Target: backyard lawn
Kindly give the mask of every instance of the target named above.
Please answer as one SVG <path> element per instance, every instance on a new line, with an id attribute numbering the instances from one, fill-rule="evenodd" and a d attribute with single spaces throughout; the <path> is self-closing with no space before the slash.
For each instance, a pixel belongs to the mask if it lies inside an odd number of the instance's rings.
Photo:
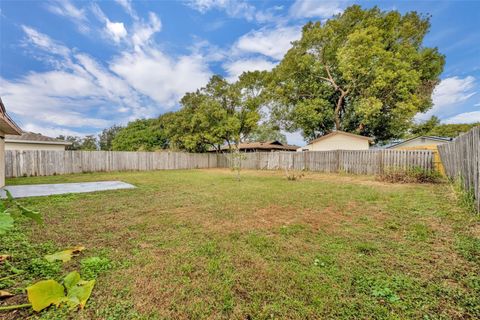
<path id="1" fill-rule="evenodd" d="M 15 231 L 1 237 L 0 250 L 14 256 L 10 263 L 0 265 L 0 278 L 8 276 L 14 268 L 25 271 L 15 277 L 0 281 L 0 288 L 16 292 L 18 296 L 2 301 L 0 305 L 26 303 L 26 298 L 20 289 L 43 278 L 61 279 L 70 270 L 80 270 L 83 276 L 97 279 L 93 293 L 84 310 L 74 313 L 51 309 L 35 315 L 30 309 L 0 314 L 0 318 L 13 319 L 31 316 L 47 319 L 67 318 L 84 319 L 156 319 L 173 318 L 296 319 L 351 318 L 374 319 L 472 319 L 480 317 L 480 219 L 462 208 L 449 184 L 389 184 L 375 181 L 373 177 L 308 173 L 300 180 L 288 181 L 282 172 L 243 171 L 239 182 L 230 170 L 205 170 L 104 173 L 10 179 L 7 184 L 47 183 L 119 180 L 134 184 L 136 189 L 24 199 L 22 203 L 41 212 L 46 222 L 43 227 L 22 218 Z M 87 247 L 81 254 L 65 264 L 44 262 L 43 255 L 77 245 Z"/>

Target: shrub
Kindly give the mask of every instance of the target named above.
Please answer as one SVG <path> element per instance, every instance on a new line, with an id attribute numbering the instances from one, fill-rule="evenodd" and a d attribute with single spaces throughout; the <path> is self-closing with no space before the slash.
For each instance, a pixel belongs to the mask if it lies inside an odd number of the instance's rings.
<path id="1" fill-rule="evenodd" d="M 439 172 L 426 170 L 422 168 L 418 167 L 413 167 L 405 169 L 397 168 L 391 168 L 385 169 L 383 173 L 377 176 L 377 179 L 381 181 L 395 183 L 438 183 L 442 181 L 442 178 Z"/>

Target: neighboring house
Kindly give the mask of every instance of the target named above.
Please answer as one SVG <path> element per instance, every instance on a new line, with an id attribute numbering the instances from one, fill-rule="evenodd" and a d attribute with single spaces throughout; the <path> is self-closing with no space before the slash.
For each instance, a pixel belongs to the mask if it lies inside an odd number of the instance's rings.
<path id="1" fill-rule="evenodd" d="M 4 139 L 6 135 L 21 135 L 21 130 L 15 123 L 8 115 L 0 97 L 0 187 L 3 187 L 5 184 L 5 143 Z"/>
<path id="2" fill-rule="evenodd" d="M 388 146 L 386 149 L 418 149 L 416 150 L 425 149 L 436 149 L 436 145 L 443 144 L 449 142 L 453 140 L 453 138 L 446 137 L 430 136 L 421 136 L 402 141 Z"/>
<path id="3" fill-rule="evenodd" d="M 336 130 L 330 133 L 310 141 L 306 146 L 297 149 L 298 152 L 304 151 L 319 151 L 342 150 L 368 150 L 372 142 L 373 144 L 373 139 L 368 137 L 363 136 L 345 132 Z"/>
<path id="4" fill-rule="evenodd" d="M 72 143 L 57 139 L 41 135 L 41 134 L 29 132 L 22 132 L 21 135 L 5 135 L 5 150 L 18 150 L 22 151 L 27 150 L 37 150 L 60 151 L 64 151 L 66 147 L 72 144 Z"/>
<path id="5" fill-rule="evenodd" d="M 290 151 L 295 152 L 299 146 L 284 144 L 278 141 L 269 141 L 267 142 L 258 142 L 240 143 L 239 148 L 240 152 L 264 152 L 285 151 Z M 229 146 L 221 146 L 221 152 L 229 152 Z M 215 152 L 217 151 L 211 148 L 210 152 Z"/>

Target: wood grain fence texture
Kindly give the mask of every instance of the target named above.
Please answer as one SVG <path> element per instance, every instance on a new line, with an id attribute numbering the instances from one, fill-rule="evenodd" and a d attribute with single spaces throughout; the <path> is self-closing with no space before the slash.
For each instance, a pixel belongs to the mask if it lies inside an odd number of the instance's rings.
<path id="1" fill-rule="evenodd" d="M 447 176 L 453 180 L 460 179 L 465 190 L 472 191 L 474 195 L 477 212 L 480 212 L 480 131 L 480 127 L 475 127 L 467 133 L 460 136 L 450 143 L 443 144 L 438 146 L 439 153 L 446 172 Z"/>
<path id="2" fill-rule="evenodd" d="M 6 177 L 39 176 L 88 172 L 102 172 L 135 170 L 140 171 L 171 169 L 219 168 L 231 168 L 232 158 L 230 154 L 203 154 L 172 152 L 127 152 L 105 151 L 16 151 L 10 150 L 5 152 Z M 423 150 L 369 150 L 347 151 L 338 150 L 334 151 L 286 152 L 271 152 L 243 153 L 241 166 L 246 169 L 269 170 L 291 169 L 296 170 L 306 170 L 322 172 L 344 172 L 358 174 L 378 174 L 389 168 L 405 169 L 414 167 L 418 167 L 428 171 L 433 169 L 433 152 Z"/>

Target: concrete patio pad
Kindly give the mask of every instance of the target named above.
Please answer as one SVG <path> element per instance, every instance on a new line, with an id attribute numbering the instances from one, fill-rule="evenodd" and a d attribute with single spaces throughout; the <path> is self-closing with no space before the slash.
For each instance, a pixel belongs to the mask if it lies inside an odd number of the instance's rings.
<path id="1" fill-rule="evenodd" d="M 15 199 L 16 198 L 56 195 L 60 194 L 75 193 L 83 193 L 100 191 L 122 189 L 130 189 L 136 187 L 132 185 L 121 181 L 101 181 L 97 182 L 72 183 L 50 184 L 23 185 L 7 186 L 0 189 L 0 197 L 5 198 L 6 196 L 5 189 L 9 191 Z"/>

